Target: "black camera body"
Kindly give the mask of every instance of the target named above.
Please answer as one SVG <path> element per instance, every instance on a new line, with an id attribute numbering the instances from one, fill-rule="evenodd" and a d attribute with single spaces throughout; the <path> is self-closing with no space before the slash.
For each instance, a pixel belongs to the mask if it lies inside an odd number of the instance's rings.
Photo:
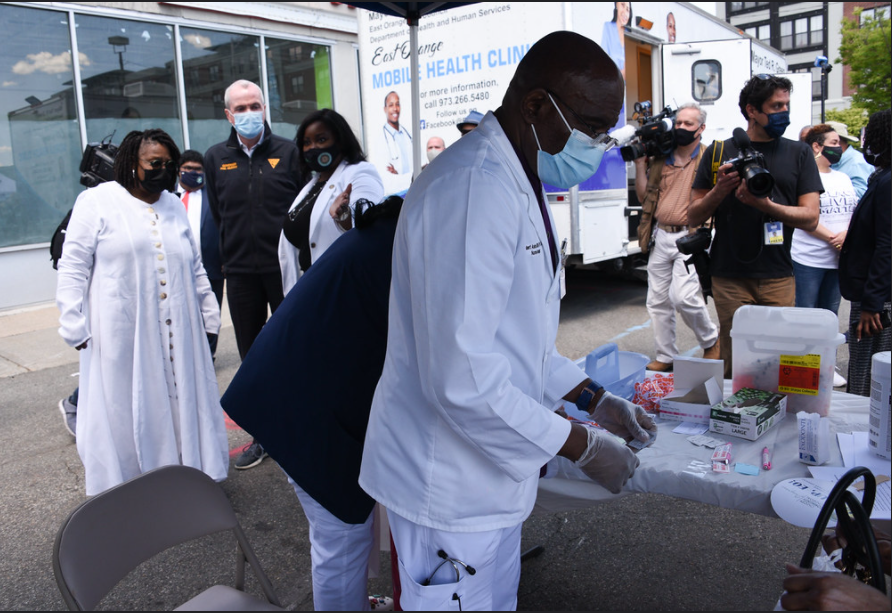
<path id="1" fill-rule="evenodd" d="M 620 152 L 623 160 L 628 162 L 644 156 L 652 157 L 669 155 L 676 147 L 674 124 L 676 112 L 667 106 L 655 118 L 649 115 L 651 105 L 650 101 L 635 102 L 635 109 L 640 125 L 634 132 L 634 137 L 629 144 L 620 148 Z"/>
<path id="2" fill-rule="evenodd" d="M 676 246 L 683 255 L 691 256 L 685 262 L 685 267 L 689 272 L 689 266 L 693 264 L 697 273 L 701 287 L 701 290 L 705 300 L 712 296 L 710 267 L 710 260 L 708 252 L 712 238 L 712 232 L 710 228 L 700 227 L 694 233 L 686 235 L 676 240 Z"/>
<path id="3" fill-rule="evenodd" d="M 736 128 L 733 133 L 733 140 L 739 151 L 739 156 L 725 163 L 731 164 L 742 180 L 746 182 L 747 189 L 750 193 L 759 198 L 769 196 L 774 188 L 775 182 L 773 177 L 767 169 L 764 156 L 753 148 L 750 140 L 745 131 L 740 128 Z"/>
<path id="4" fill-rule="evenodd" d="M 89 143 L 85 149 L 79 168 L 81 174 L 80 183 L 86 187 L 90 188 L 102 183 L 114 180 L 114 161 L 119 148 L 111 143 L 110 138 L 99 143 Z"/>

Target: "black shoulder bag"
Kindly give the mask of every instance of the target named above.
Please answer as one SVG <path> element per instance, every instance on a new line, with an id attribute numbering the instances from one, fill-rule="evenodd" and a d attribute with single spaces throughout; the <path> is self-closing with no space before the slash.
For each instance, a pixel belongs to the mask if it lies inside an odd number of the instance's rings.
<path id="1" fill-rule="evenodd" d="M 876 538 L 870 523 L 870 516 L 876 496 L 876 479 L 868 468 L 858 467 L 850 470 L 834 485 L 818 516 L 799 566 L 805 569 L 811 569 L 816 554 L 822 542 L 822 537 L 834 511 L 837 518 L 838 526 L 845 535 L 848 543 L 844 549 L 841 560 L 842 572 L 878 589 L 886 594 L 886 583 Z M 847 488 L 863 475 L 864 479 L 863 503 L 859 501 Z"/>

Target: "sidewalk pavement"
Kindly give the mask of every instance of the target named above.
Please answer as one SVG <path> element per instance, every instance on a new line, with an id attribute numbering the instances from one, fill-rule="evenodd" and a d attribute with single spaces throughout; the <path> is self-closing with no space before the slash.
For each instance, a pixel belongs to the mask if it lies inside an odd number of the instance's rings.
<path id="1" fill-rule="evenodd" d="M 59 321 L 59 311 L 55 304 L 50 302 L 12 310 L 0 311 L 0 378 L 3 378 L 79 362 L 77 351 L 67 345 L 58 333 Z M 222 327 L 226 328 L 232 325 L 226 300 L 224 300 L 222 311 Z"/>

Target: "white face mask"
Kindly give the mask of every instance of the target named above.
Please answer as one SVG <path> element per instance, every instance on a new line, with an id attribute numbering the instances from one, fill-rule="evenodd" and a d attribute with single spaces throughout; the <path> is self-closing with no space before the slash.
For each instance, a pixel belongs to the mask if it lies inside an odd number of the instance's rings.
<path id="1" fill-rule="evenodd" d="M 426 151 L 427 157 L 429 162 L 431 162 L 440 154 L 445 150 L 441 149 L 429 149 Z"/>
<path id="2" fill-rule="evenodd" d="M 537 159 L 538 167 L 537 172 L 540 179 L 545 183 L 564 189 L 568 189 L 585 181 L 596 173 L 604 154 L 617 143 L 605 133 L 593 138 L 571 127 L 549 93 L 548 96 L 567 128 L 571 133 L 562 151 L 557 154 L 550 154 L 542 150 L 536 133 L 535 126 L 531 125 L 539 149 Z"/>

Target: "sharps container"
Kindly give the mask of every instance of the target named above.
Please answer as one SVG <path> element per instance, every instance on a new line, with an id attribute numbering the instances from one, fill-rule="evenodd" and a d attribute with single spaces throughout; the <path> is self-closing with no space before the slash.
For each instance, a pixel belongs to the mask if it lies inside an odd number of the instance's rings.
<path id="1" fill-rule="evenodd" d="M 846 339 L 839 331 L 838 317 L 830 311 L 822 309 L 745 305 L 738 309 L 733 318 L 731 334 L 732 342 L 733 393 L 742 388 L 751 388 L 787 394 L 787 413 L 808 412 L 825 416 L 829 413 L 835 368 L 837 347 Z"/>
<path id="2" fill-rule="evenodd" d="M 870 411 L 868 434 L 869 447 L 874 454 L 885 459 L 892 459 L 892 433 L 889 428 L 892 424 L 892 398 L 890 398 L 890 388 L 892 388 L 892 352 L 887 351 L 877 353 L 872 356 Z"/>

